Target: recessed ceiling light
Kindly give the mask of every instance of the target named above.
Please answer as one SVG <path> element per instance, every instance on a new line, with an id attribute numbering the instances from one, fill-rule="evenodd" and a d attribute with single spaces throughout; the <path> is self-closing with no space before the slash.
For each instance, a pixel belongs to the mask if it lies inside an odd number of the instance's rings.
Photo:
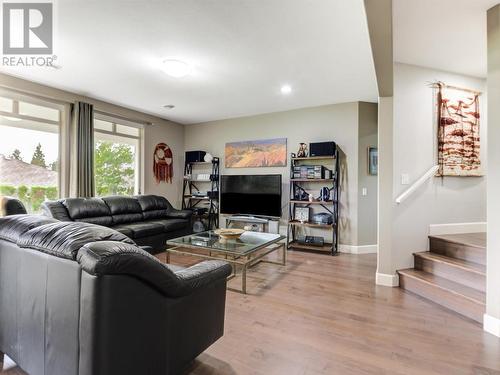
<path id="1" fill-rule="evenodd" d="M 191 73 L 191 66 L 187 63 L 183 61 L 175 59 L 167 59 L 163 61 L 162 70 L 168 75 L 172 77 L 179 78 L 185 77 Z"/>
<path id="2" fill-rule="evenodd" d="M 290 85 L 286 84 L 281 87 L 281 92 L 282 94 L 287 95 L 291 93 L 292 91 L 292 87 Z"/>
<path id="3" fill-rule="evenodd" d="M 169 109 L 174 109 L 175 107 L 175 105 L 170 104 L 162 106 L 166 109 L 171 110 Z"/>

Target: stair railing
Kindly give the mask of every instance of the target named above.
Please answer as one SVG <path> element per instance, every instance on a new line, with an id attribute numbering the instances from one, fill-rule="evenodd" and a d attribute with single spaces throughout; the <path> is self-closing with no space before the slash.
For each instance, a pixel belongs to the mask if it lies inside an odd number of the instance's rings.
<path id="1" fill-rule="evenodd" d="M 405 200 L 430 178 L 435 175 L 439 168 L 439 167 L 440 166 L 436 165 L 432 167 L 429 170 L 417 180 L 406 190 L 401 194 L 395 200 L 397 204 L 400 204 Z"/>

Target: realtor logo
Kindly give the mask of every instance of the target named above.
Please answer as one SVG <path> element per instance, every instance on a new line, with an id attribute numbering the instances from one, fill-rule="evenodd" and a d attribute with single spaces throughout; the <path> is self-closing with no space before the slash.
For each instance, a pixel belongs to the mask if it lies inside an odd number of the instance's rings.
<path id="1" fill-rule="evenodd" d="M 52 54 L 53 50 L 53 10 L 52 3 L 3 3 L 3 54 L 18 55 L 34 54 L 39 55 Z"/>

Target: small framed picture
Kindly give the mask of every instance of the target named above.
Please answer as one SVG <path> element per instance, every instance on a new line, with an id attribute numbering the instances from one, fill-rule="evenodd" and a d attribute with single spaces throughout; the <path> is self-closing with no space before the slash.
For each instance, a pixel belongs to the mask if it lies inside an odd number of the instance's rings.
<path id="1" fill-rule="evenodd" d="M 378 148 L 376 147 L 368 147 L 368 174 L 371 175 L 377 175 L 378 173 Z"/>
<path id="2" fill-rule="evenodd" d="M 295 207 L 294 213 L 294 217 L 296 221 L 298 221 L 302 223 L 307 222 L 309 222 L 310 212 L 310 207 Z"/>

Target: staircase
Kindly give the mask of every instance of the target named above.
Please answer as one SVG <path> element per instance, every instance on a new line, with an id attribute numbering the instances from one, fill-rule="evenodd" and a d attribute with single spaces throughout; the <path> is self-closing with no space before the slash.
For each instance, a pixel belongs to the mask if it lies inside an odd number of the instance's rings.
<path id="1" fill-rule="evenodd" d="M 486 300 L 486 233 L 470 233 L 466 234 L 441 235 L 429 236 L 430 246 L 430 251 L 414 253 L 414 268 L 398 271 L 400 283 L 400 287 L 476 321 L 482 323 Z"/>

